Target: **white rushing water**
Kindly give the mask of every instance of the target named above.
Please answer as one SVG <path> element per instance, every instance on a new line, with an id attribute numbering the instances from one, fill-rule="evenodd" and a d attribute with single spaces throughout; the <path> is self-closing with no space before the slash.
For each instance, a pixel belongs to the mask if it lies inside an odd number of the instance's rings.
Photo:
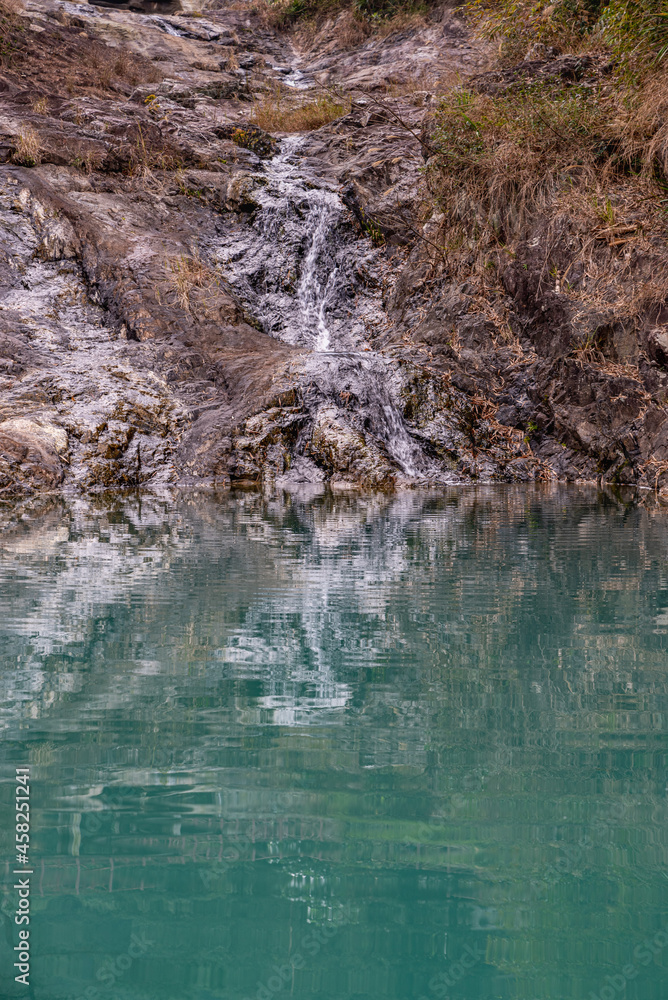
<path id="1" fill-rule="evenodd" d="M 249 304 L 267 332 L 288 343 L 318 351 L 354 346 L 349 337 L 337 338 L 331 328 L 328 317 L 339 303 L 343 279 L 334 252 L 333 236 L 344 212 L 344 207 L 334 187 L 321 181 L 317 183 L 305 175 L 299 162 L 300 136 L 283 139 L 281 150 L 266 166 L 264 175 L 255 175 L 253 196 L 260 208 L 251 227 L 243 226 L 219 255 L 228 266 L 232 285 Z"/>
<path id="2" fill-rule="evenodd" d="M 249 221 L 243 220 L 215 251 L 230 283 L 269 335 L 309 352 L 305 367 L 324 400 L 333 401 L 342 393 L 352 395 L 357 402 L 349 418 L 356 429 L 376 440 L 408 479 L 428 478 L 430 462 L 418 441 L 411 435 L 399 407 L 396 360 L 371 349 L 367 333 L 367 322 L 378 322 L 382 309 L 380 292 L 360 286 L 354 269 L 368 258 L 369 270 L 378 271 L 381 265 L 369 241 L 356 236 L 350 227 L 347 212 L 336 187 L 313 172 L 300 155 L 304 140 L 298 135 L 282 140 L 280 152 L 265 164 L 263 172 L 246 177 L 243 182 L 252 186 L 252 199 L 258 207 Z"/>

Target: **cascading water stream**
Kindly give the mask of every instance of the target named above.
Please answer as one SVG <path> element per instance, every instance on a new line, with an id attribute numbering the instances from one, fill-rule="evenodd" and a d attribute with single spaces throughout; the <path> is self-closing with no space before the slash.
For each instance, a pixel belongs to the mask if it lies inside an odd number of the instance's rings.
<path id="1" fill-rule="evenodd" d="M 308 220 L 313 222 L 308 249 L 305 258 L 297 292 L 297 299 L 306 329 L 313 329 L 315 333 L 314 349 L 318 351 L 327 351 L 331 346 L 331 336 L 327 321 L 327 314 L 330 297 L 335 298 L 339 270 L 336 266 L 322 282 L 318 272 L 318 265 L 326 250 L 327 239 L 334 223 L 339 217 L 338 207 L 330 192 L 321 191 L 322 199 L 313 199 L 314 204 Z"/>
<path id="2" fill-rule="evenodd" d="M 300 137 L 284 139 L 281 151 L 267 166 L 265 173 L 254 177 L 254 199 L 260 207 L 252 227 L 241 227 L 234 238 L 218 255 L 229 267 L 231 284 L 249 304 L 267 332 L 286 342 L 319 351 L 329 350 L 334 344 L 327 316 L 336 307 L 340 289 L 340 275 L 331 236 L 340 221 L 344 208 L 334 188 L 321 182 L 317 186 L 302 175 L 296 156 Z M 355 346 L 352 341 L 335 345 L 344 349 Z"/>
<path id="3" fill-rule="evenodd" d="M 320 383 L 325 382 L 327 393 L 336 399 L 345 384 L 354 386 L 354 394 L 359 403 L 359 421 L 364 433 L 371 434 L 409 479 L 428 478 L 430 464 L 418 442 L 411 436 L 388 385 L 395 363 L 392 358 L 370 350 L 364 318 L 380 315 L 379 294 L 359 293 L 352 270 L 356 258 L 375 255 L 366 242 L 357 240 L 351 248 L 352 234 L 346 231 L 345 208 L 334 186 L 305 170 L 299 161 L 300 136 L 284 139 L 280 153 L 267 163 L 264 172 L 247 179 L 253 186 L 253 199 L 259 207 L 251 226 L 242 224 L 216 253 L 235 292 L 246 302 L 267 333 L 292 345 L 305 347 L 310 351 L 309 374 L 317 363 Z"/>

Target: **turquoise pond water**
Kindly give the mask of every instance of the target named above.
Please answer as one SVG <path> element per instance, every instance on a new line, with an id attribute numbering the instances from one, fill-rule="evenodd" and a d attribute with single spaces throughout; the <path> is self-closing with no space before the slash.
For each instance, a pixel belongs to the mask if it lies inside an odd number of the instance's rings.
<path id="1" fill-rule="evenodd" d="M 585 490 L 468 489 L 439 494 L 270 500 L 253 494 L 216 498 L 67 501 L 12 517 L 0 539 L 0 787 L 3 932 L 0 936 L 0 997 L 36 1000 L 403 1000 L 615 1000 L 663 1000 L 668 994 L 668 812 L 666 805 L 668 702 L 668 511 L 622 506 Z M 14 768 L 31 767 L 31 986 L 14 983 L 11 950 L 15 940 Z"/>

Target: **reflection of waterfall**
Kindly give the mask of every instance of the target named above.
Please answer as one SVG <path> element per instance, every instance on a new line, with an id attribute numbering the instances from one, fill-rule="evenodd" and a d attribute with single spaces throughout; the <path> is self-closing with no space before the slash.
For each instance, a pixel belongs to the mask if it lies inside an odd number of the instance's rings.
<path id="1" fill-rule="evenodd" d="M 13 581 L 0 597 L 5 632 L 0 638 L 0 731 L 22 714 L 35 720 L 51 716 L 60 702 L 86 695 L 86 711 L 125 711 L 129 703 L 136 704 L 157 685 L 166 692 L 160 664 L 175 653 L 187 665 L 192 653 L 187 635 L 193 626 L 183 600 L 212 616 L 207 628 L 207 677 L 219 685 L 229 676 L 262 683 L 262 695 L 244 709 L 247 722 L 275 719 L 286 725 L 321 721 L 344 708 L 352 695 L 349 683 L 338 675 L 342 662 L 370 665 L 394 645 L 396 638 L 380 629 L 370 643 L 349 633 L 347 617 L 358 612 L 380 625 L 398 578 L 409 572 L 404 539 L 405 526 L 419 518 L 424 499 L 412 493 L 390 500 L 370 500 L 360 505 L 360 515 L 325 516 L 308 527 L 272 525 L 249 499 L 247 511 L 239 500 L 228 507 L 202 505 L 203 520 L 156 499 L 124 504 L 122 517 L 79 504 L 54 511 L 35 532 L 26 527 L 0 537 L 3 570 Z M 154 636 L 136 624 L 145 609 L 150 616 L 178 605 L 186 617 L 172 616 L 166 632 Z M 370 551 L 365 542 L 368 522 L 391 510 L 391 528 L 384 527 L 384 544 Z M 297 562 L 275 557 L 276 544 L 303 551 Z M 130 674 L 108 670 L 115 657 L 133 667 Z M 252 581 L 263 581 L 257 595 Z M 208 567 L 201 578 L 199 562 Z"/>

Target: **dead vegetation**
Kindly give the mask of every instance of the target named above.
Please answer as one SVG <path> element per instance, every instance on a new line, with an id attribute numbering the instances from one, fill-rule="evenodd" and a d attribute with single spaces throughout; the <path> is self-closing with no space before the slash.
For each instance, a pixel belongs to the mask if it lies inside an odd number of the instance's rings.
<path id="1" fill-rule="evenodd" d="M 13 19 L 23 9 L 20 0 L 0 0 L 0 22 L 3 19 Z"/>
<path id="2" fill-rule="evenodd" d="M 429 141 L 433 157 L 430 164 L 432 183 L 444 205 L 452 206 L 454 219 L 479 238 L 487 228 L 492 239 L 505 243 L 524 227 L 530 214 L 543 207 L 559 186 L 592 185 L 605 139 L 606 118 L 600 91 L 577 86 L 566 89 L 541 83 L 529 83 L 494 96 L 465 87 L 457 88 L 441 100 L 436 113 L 434 129 Z"/>
<path id="3" fill-rule="evenodd" d="M 504 273 L 521 269 L 534 274 L 531 296 L 555 295 L 569 301 L 573 310 L 616 312 L 618 319 L 636 329 L 668 300 L 668 65 L 660 57 L 660 38 L 653 58 L 640 67 L 634 63 L 635 35 L 629 39 L 626 59 L 603 47 L 604 26 L 610 38 L 610 22 L 574 26 L 574 21 L 546 23 L 549 5 L 513 0 L 471 2 L 488 37 L 503 36 L 502 61 L 494 70 L 448 90 L 438 103 L 424 136 L 427 164 L 426 181 L 439 231 L 432 239 L 434 267 L 462 280 L 475 276 L 488 294 L 504 294 Z M 585 331 L 577 350 L 598 359 L 611 349 Z M 516 58 L 528 52 L 528 59 L 508 69 L 508 51 Z M 557 52 L 572 45 L 580 49 L 579 55 Z M 520 16 L 529 5 L 533 19 Z M 554 7 L 563 14 L 565 0 Z M 616 39 L 623 37 L 618 24 Z"/>
<path id="4" fill-rule="evenodd" d="M 654 62 L 660 62 L 668 53 L 668 14 L 664 0 L 467 0 L 464 7 L 477 25 L 481 35 L 499 42 L 499 54 L 502 60 L 516 62 L 527 54 L 548 46 L 559 52 L 590 52 L 604 48 L 611 52 L 619 62 L 632 72 L 645 69 Z"/>
<path id="5" fill-rule="evenodd" d="M 50 23 L 39 33 L 25 30 L 24 19 L 15 15 L 18 7 L 13 0 L 0 0 L 0 63 L 6 78 L 24 86 L 27 80 L 45 101 L 50 94 L 55 97 L 115 93 L 129 94 L 139 83 L 156 81 L 162 78 L 155 65 L 148 59 L 121 49 L 109 47 L 91 38 L 81 36 L 79 29 L 69 24 L 69 16 L 63 12 L 64 23 Z"/>
<path id="6" fill-rule="evenodd" d="M 5 68 L 10 66 L 14 57 L 21 49 L 23 42 L 24 30 L 18 15 L 21 9 L 20 0 L 0 0 L 0 67 Z"/>
<path id="7" fill-rule="evenodd" d="M 127 141 L 119 156 L 121 170 L 129 176 L 152 180 L 154 170 L 166 170 L 171 171 L 178 170 L 182 165 L 172 149 L 164 142 L 159 132 L 149 122 L 143 125 L 139 122 L 129 128 L 126 137 Z"/>
<path id="8" fill-rule="evenodd" d="M 47 98 L 43 96 L 35 97 L 31 102 L 31 106 L 34 113 L 40 115 L 48 115 L 49 107 Z"/>
<path id="9" fill-rule="evenodd" d="M 279 86 L 261 100 L 254 102 L 250 122 L 265 131 L 290 133 L 315 130 L 350 112 L 350 99 L 327 93 L 307 101 L 298 101 Z"/>
<path id="10" fill-rule="evenodd" d="M 345 49 L 351 49 L 362 44 L 374 31 L 374 27 L 369 20 L 363 17 L 355 10 L 347 9 L 338 14 L 333 22 L 329 20 L 324 23 L 316 18 L 297 22 L 294 29 L 296 39 L 301 48 L 306 50 L 315 49 L 321 44 L 327 42 L 327 37 L 335 33 L 338 44 Z"/>
<path id="11" fill-rule="evenodd" d="M 169 283 L 176 297 L 176 301 L 183 310 L 189 313 L 193 310 L 193 293 L 195 289 L 203 289 L 217 287 L 219 283 L 219 279 L 215 272 L 202 260 L 197 249 L 193 249 L 190 254 L 182 253 L 167 259 L 167 266 Z"/>
<path id="12" fill-rule="evenodd" d="M 439 0 L 255 0 L 252 10 L 268 27 L 293 31 L 300 47 L 306 49 L 316 49 L 327 43 L 332 36 L 336 37 L 337 45 L 344 49 L 351 49 L 363 44 L 370 37 L 386 37 L 395 32 L 416 29 L 424 25 L 430 7 L 434 6 Z"/>
<path id="13" fill-rule="evenodd" d="M 30 167 L 40 164 L 41 144 L 39 136 L 35 129 L 28 125 L 19 134 L 16 140 L 16 144 L 12 159 L 15 163 Z"/>
<path id="14" fill-rule="evenodd" d="M 80 74 L 90 82 L 90 86 L 97 89 L 106 90 L 114 89 L 115 84 L 124 83 L 133 86 L 143 82 L 154 82 L 160 78 L 160 74 L 149 60 L 121 49 L 112 49 L 99 43 L 88 45 L 80 63 L 77 67 L 77 78 Z"/>

